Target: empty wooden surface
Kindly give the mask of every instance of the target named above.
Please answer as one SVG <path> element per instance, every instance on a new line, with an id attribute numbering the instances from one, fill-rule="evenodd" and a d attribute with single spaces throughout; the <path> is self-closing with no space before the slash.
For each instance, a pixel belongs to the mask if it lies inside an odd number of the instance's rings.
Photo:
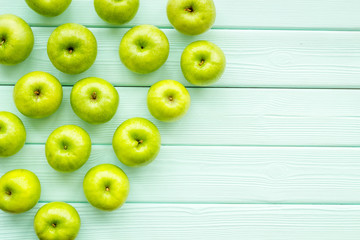
<path id="1" fill-rule="evenodd" d="M 282 240 L 360 240 L 360 103 L 360 2 L 356 0 L 242 0 L 216 0 L 217 18 L 212 30 L 202 35 L 193 37 L 182 35 L 172 28 L 166 17 L 166 0 L 142 1 L 137 17 L 124 26 L 116 27 L 103 22 L 95 13 L 92 0 L 75 0 L 63 14 L 54 18 L 43 17 L 33 12 L 23 0 L 0 1 L 0 14 L 13 13 L 25 19 L 31 26 L 35 35 L 35 47 L 29 58 L 18 66 L 0 66 L 0 109 L 17 114 L 23 121 L 28 132 L 26 144 L 18 154 L 9 158 L 0 159 L 0 176 L 12 169 L 23 168 L 37 173 L 42 185 L 41 199 L 34 209 L 24 214 L 14 215 L 0 212 L 0 239 L 36 239 L 32 224 L 37 209 L 49 201 L 66 201 L 78 210 L 82 220 L 82 225 L 78 239 L 203 239 Z M 95 64 L 85 73 L 73 76 L 64 74 L 55 69 L 47 57 L 46 46 L 48 38 L 55 27 L 67 22 L 74 22 L 86 25 L 96 36 L 98 43 L 98 55 Z M 121 38 L 131 27 L 139 24 L 153 24 L 161 28 L 169 39 L 171 48 L 168 62 L 156 72 L 146 75 L 131 73 L 119 60 L 118 49 Z M 128 168 L 117 160 L 111 145 L 112 136 L 117 126 L 126 119 L 138 116 L 147 118 L 157 125 L 162 135 L 162 147 L 159 156 L 151 165 L 141 168 Z M 64 86 L 64 98 L 60 109 L 53 115 L 45 119 L 29 119 L 18 112 L 12 100 L 13 86 L 20 77 L 34 70 L 46 71 L 57 77 Z M 94 126 L 81 121 L 72 111 L 69 100 L 71 88 L 76 81 L 89 76 L 102 77 L 116 86 L 120 96 L 120 105 L 113 120 L 103 125 Z M 122 208 L 111 213 L 99 211 L 88 204 L 82 190 L 82 179 L 90 168 L 102 163 L 112 163 L 121 167 L 129 176 L 131 189 L 128 201 Z M 90 159 L 79 171 L 67 174 L 56 172 L 47 163 L 44 151 L 44 143 L 53 129 L 66 124 L 76 124 L 87 130 L 91 136 L 93 145 Z M 204 39 L 214 42 L 224 50 L 227 60 L 227 67 L 222 79 L 212 86 L 201 88 L 188 84 L 180 71 L 180 55 L 189 42 Z M 146 94 L 151 84 L 164 79 L 175 79 L 187 86 L 192 98 L 191 108 L 183 119 L 174 123 L 162 123 L 151 116 L 146 107 Z"/>
<path id="2" fill-rule="evenodd" d="M 102 163 L 110 163 L 118 165 L 129 175 L 131 186 L 128 202 L 133 203 L 211 203 L 230 203 L 234 204 L 243 203 L 330 204 L 359 204 L 360 194 L 360 160 L 360 148 L 300 147 L 259 147 L 213 146 L 162 146 L 161 152 L 157 159 L 147 167 L 136 169 L 124 166 L 117 160 L 111 145 L 94 145 L 90 159 L 82 168 L 74 173 L 65 174 L 57 172 L 48 165 L 45 157 L 43 144 L 28 144 L 18 155 L 2 160 L 1 174 L 20 166 L 36 173 L 42 184 L 42 190 L 41 201 L 49 201 L 86 202 L 82 189 L 82 181 L 87 171 L 92 167 Z"/>
<path id="3" fill-rule="evenodd" d="M 174 239 L 178 240 L 189 239 L 213 240 L 224 239 L 279 240 L 299 239 L 358 240 L 360 224 L 360 206 L 346 206 L 332 205 L 324 206 L 318 205 L 314 206 L 304 205 L 258 205 L 189 204 L 159 204 L 147 203 L 127 204 L 119 211 L 109 213 L 94 209 L 87 203 L 72 203 L 82 217 L 82 227 L 79 233 L 78 239 L 86 240 L 91 239 L 105 239 L 109 240 L 126 239 L 159 239 L 163 240 Z M 43 203 L 39 203 L 34 209 L 21 215 L 6 215 L 1 217 L 0 226 L 3 236 L 7 236 L 7 240 L 29 239 L 37 237 L 32 229 L 33 216 Z"/>

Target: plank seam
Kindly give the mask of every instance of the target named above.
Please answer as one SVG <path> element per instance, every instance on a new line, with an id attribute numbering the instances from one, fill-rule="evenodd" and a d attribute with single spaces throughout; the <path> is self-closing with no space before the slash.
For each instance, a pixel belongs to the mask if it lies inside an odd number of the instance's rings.
<path id="1" fill-rule="evenodd" d="M 358 147 L 357 145 L 353 146 L 349 146 L 343 145 L 345 146 L 333 145 L 225 145 L 227 144 L 221 145 L 214 145 L 208 144 L 210 145 L 203 144 L 205 145 L 197 144 L 190 144 L 192 145 L 186 144 L 161 144 L 162 147 L 235 147 L 233 148 L 249 147 L 258 148 L 256 147 L 269 148 L 345 148 L 360 148 L 360 144 Z M 110 143 L 106 144 L 102 143 L 92 143 L 92 146 L 111 146 L 112 144 Z M 45 143 L 25 143 L 25 145 L 45 145 Z"/>
<path id="2" fill-rule="evenodd" d="M 280 206 L 284 205 L 289 206 L 293 205 L 310 206 L 360 206 L 360 203 L 300 203 L 282 203 L 278 202 L 270 203 L 244 203 L 228 202 L 230 203 L 224 202 L 150 202 L 128 201 L 124 204 L 151 204 L 164 205 L 168 204 L 175 205 L 239 205 L 244 206 L 242 205 L 264 206 L 270 205 L 275 206 Z M 85 201 L 62 201 L 64 202 L 72 204 L 90 204 L 89 202 Z M 44 204 L 49 203 L 54 201 L 40 201 L 37 203 Z"/>
<path id="3" fill-rule="evenodd" d="M 259 87 L 253 86 L 255 87 L 243 86 L 186 86 L 187 89 L 218 89 L 250 89 L 279 90 L 360 90 L 360 87 L 356 87 L 352 88 L 346 87 L 343 88 L 339 87 L 297 87 L 296 86 L 292 87 Z M 141 86 L 135 85 L 113 85 L 114 87 L 119 88 L 148 88 L 152 86 L 153 85 L 145 85 Z M 13 87 L 16 85 L 14 84 L 1 84 L 0 82 L 0 87 Z M 63 84 L 62 87 L 65 87 L 70 88 L 74 86 L 72 85 L 71 85 Z"/>
<path id="4" fill-rule="evenodd" d="M 259 31 L 257 30 L 266 31 L 317 31 L 321 32 L 325 31 L 332 32 L 360 32 L 360 28 L 337 28 L 325 27 L 321 28 L 315 27 L 317 28 L 307 27 L 270 27 L 262 26 L 258 27 L 252 26 L 243 26 L 239 27 L 231 26 L 219 25 L 211 28 L 210 30 L 231 30 L 229 31 L 236 30 L 234 31 L 243 30 L 250 30 Z M 134 25 L 117 26 L 107 25 L 101 25 L 83 24 L 88 28 L 101 28 L 105 29 L 114 28 L 123 29 L 132 28 L 138 25 Z M 54 25 L 31 24 L 28 24 L 32 27 L 47 28 L 54 28 L 62 24 Z M 161 25 L 155 25 L 158 29 L 175 30 L 173 27 Z"/>

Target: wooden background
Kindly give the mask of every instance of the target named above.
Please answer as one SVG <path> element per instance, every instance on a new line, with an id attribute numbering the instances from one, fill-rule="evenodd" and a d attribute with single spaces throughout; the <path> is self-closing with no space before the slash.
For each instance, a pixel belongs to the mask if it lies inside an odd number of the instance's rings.
<path id="1" fill-rule="evenodd" d="M 42 185 L 41 199 L 34 209 L 24 214 L 12 215 L 0 211 L 0 239 L 36 239 L 32 222 L 38 208 L 50 201 L 64 201 L 73 205 L 81 214 L 82 224 L 78 239 L 205 239 L 282 240 L 360 240 L 360 0 L 215 0 L 217 11 L 216 23 L 211 31 L 196 37 L 184 36 L 173 29 L 166 17 L 166 0 L 142 0 L 137 16 L 128 24 L 118 27 L 108 25 L 97 16 L 91 0 L 74 0 L 68 10 L 56 18 L 43 17 L 30 10 L 24 0 L 0 0 L 0 14 L 12 13 L 21 17 L 31 25 L 35 35 L 35 45 L 31 56 L 24 62 L 16 66 L 0 66 L 0 109 L 15 113 L 23 120 L 28 134 L 26 145 L 16 156 L 0 160 L 0 175 L 12 169 L 25 168 L 37 173 Z M 95 35 L 98 42 L 98 56 L 94 65 L 83 74 L 72 76 L 61 73 L 52 66 L 46 54 L 47 39 L 55 27 L 68 22 L 84 23 Z M 153 24 L 161 28 L 170 39 L 170 57 L 161 69 L 149 75 L 138 75 L 128 71 L 118 58 L 118 49 L 121 38 L 129 28 L 139 24 Z M 111 145 L 112 136 L 116 128 L 122 121 L 137 116 L 148 118 L 159 127 L 163 139 L 161 153 L 151 165 L 137 169 L 125 167 L 116 158 Z M 24 117 L 16 109 L 12 99 L 13 86 L 20 77 L 34 70 L 46 71 L 57 77 L 64 86 L 64 100 L 59 110 L 47 119 L 35 120 Z M 115 85 L 120 95 L 120 105 L 114 120 L 99 126 L 92 126 L 80 120 L 72 111 L 69 101 L 71 87 L 76 81 L 89 76 L 101 77 Z M 88 131 L 94 144 L 90 160 L 77 172 L 68 174 L 58 173 L 47 164 L 44 152 L 44 144 L 51 131 L 64 124 L 77 124 Z M 131 190 L 127 203 L 120 209 L 110 213 L 97 210 L 88 204 L 82 190 L 82 178 L 90 168 L 101 163 L 114 163 L 122 168 L 130 178 Z M 222 48 L 227 58 L 227 69 L 221 80 L 211 87 L 198 88 L 187 83 L 180 70 L 180 56 L 187 44 L 200 39 L 210 40 Z M 192 98 L 192 105 L 187 115 L 180 121 L 168 124 L 157 121 L 149 113 L 146 106 L 146 96 L 149 86 L 162 79 L 176 79 L 187 86 Z"/>

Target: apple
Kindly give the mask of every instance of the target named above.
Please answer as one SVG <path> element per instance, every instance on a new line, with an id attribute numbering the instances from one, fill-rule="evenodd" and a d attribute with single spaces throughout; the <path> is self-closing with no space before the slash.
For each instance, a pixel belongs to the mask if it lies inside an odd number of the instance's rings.
<path id="1" fill-rule="evenodd" d="M 118 1 L 110 0 L 94 0 L 94 6 L 98 16 L 108 23 L 120 25 L 128 22 L 135 17 L 139 7 L 139 0 L 120 0 L 122 1 L 116 0 Z"/>
<path id="2" fill-rule="evenodd" d="M 24 146 L 26 138 L 26 131 L 23 122 L 15 115 L 9 112 L 0 111 L 0 157 L 6 157 L 11 156 L 17 153 Z"/>
<path id="3" fill-rule="evenodd" d="M 52 202 L 46 204 L 39 209 L 36 214 L 34 218 L 34 229 L 39 239 L 44 240 L 74 240 L 79 232 L 81 224 L 81 220 L 79 215 L 75 208 L 67 203 L 61 202 Z"/>
<path id="4" fill-rule="evenodd" d="M 60 83 L 57 78 L 48 73 L 39 71 L 35 71 L 27 74 L 18 80 L 14 88 L 13 96 L 15 104 L 18 110 L 24 115 L 28 117 L 35 118 L 43 118 L 49 116 L 55 112 L 60 106 L 62 101 L 63 95 L 62 87 Z"/>
<path id="5" fill-rule="evenodd" d="M 47 50 L 48 56 L 50 60 L 57 69 L 65 73 L 72 74 L 77 74 L 81 73 L 85 71 L 91 67 L 95 61 L 97 54 L 97 42 L 94 36 L 90 30 L 83 26 L 79 24 L 73 23 L 66 23 L 56 28 L 52 33 L 49 38 L 47 46 Z"/>
<path id="6" fill-rule="evenodd" d="M 224 54 L 222 50 L 215 44 L 204 40 L 203 40 L 190 43 L 184 50 L 181 57 L 181 68 L 183 73 L 186 80 L 195 85 L 203 86 L 210 85 L 214 83 L 220 79 L 225 69 L 226 65 L 226 59 Z"/>
<path id="7" fill-rule="evenodd" d="M 3 175 L 0 179 L 0 209 L 6 212 L 13 213 L 20 213 L 25 212 L 33 208 L 40 199 L 41 191 L 41 187 L 40 182 L 37 176 L 32 172 L 28 170 L 22 169 L 17 169 L 8 172 Z"/>
<path id="8" fill-rule="evenodd" d="M 10 14 L 4 14 L 0 16 L 0 64 L 10 65 L 14 65 L 22 62 L 29 56 L 32 51 L 34 44 L 34 36 L 32 31 L 30 27 L 24 20 L 17 16 Z"/>
<path id="9" fill-rule="evenodd" d="M 124 164 L 128 166 L 135 167 L 143 166 L 148 164 L 154 160 L 158 154 L 160 150 L 161 144 L 161 139 L 159 131 L 157 127 L 153 123 L 146 119 L 142 118 L 132 118 L 123 122 L 117 129 L 114 134 L 112 144 L 117 157 Z"/>
<path id="10" fill-rule="evenodd" d="M 89 134 L 85 130 L 80 127 L 73 125 L 66 125 L 58 128 L 51 133 L 47 140 L 45 147 L 45 154 L 48 162 L 51 167 L 58 171 L 65 172 L 71 172 L 76 170 L 83 166 L 90 156 L 91 150 L 91 140 Z"/>
<path id="11" fill-rule="evenodd" d="M 183 117 L 186 113 L 190 107 L 191 99 L 190 95 L 186 88 L 180 83 L 174 80 L 163 80 L 156 83 L 149 89 L 147 97 L 147 102 L 148 108 L 150 112 L 156 119 L 167 122 L 175 121 Z"/>
<path id="12" fill-rule="evenodd" d="M 107 122 L 111 120 L 115 114 L 117 110 L 119 103 L 119 96 L 117 91 L 112 84 L 103 79 L 95 77 L 89 77 L 79 81 L 73 86 L 70 97 L 71 106 L 76 115 L 86 122 L 94 124 L 98 124 Z"/>
<path id="13" fill-rule="evenodd" d="M 166 61 L 168 57 L 169 53 L 169 42 L 165 34 L 161 30 L 156 27 L 152 25 L 139 25 L 129 30 L 123 37 L 120 44 L 119 52 L 120 58 L 123 63 L 127 68 L 136 73 L 145 74 L 153 72 L 162 66 Z"/>
<path id="14" fill-rule="evenodd" d="M 32 9 L 39 14 L 49 17 L 54 17 L 59 15 L 65 11 L 69 6 L 72 0 L 26 0 L 26 2 L 31 9 Z"/>
<path id="15" fill-rule="evenodd" d="M 214 24 L 216 16 L 216 11 L 215 6 L 213 0 L 169 0 L 167 6 L 167 15 L 170 22 L 174 27 L 175 29 L 184 34 L 191 35 L 196 35 L 201 34 L 207 31 Z"/>
<path id="16" fill-rule="evenodd" d="M 83 187 L 85 195 L 90 204 L 99 209 L 103 210 L 112 211 L 118 208 L 124 204 L 127 198 L 129 191 L 130 186 L 128 178 L 126 174 L 118 167 L 114 165 L 110 164 L 101 164 L 90 169 L 85 176 L 83 183 Z"/>

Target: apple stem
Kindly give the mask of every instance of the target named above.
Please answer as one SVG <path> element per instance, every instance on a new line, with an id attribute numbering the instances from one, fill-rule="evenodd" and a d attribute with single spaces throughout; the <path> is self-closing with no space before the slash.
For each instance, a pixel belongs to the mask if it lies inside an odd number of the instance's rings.
<path id="1" fill-rule="evenodd" d="M 142 144 L 143 142 L 143 140 L 138 140 L 138 144 Z"/>
<path id="2" fill-rule="evenodd" d="M 68 150 L 66 149 L 68 148 L 65 144 L 64 149 L 64 150 Z"/>
<path id="3" fill-rule="evenodd" d="M 108 187 L 105 188 L 106 191 L 110 191 L 110 188 Z"/>
<path id="4" fill-rule="evenodd" d="M 169 101 L 173 101 L 173 97 L 171 96 L 168 97 Z"/>
<path id="5" fill-rule="evenodd" d="M 91 96 L 92 98 L 92 99 L 96 100 L 97 96 L 96 92 L 93 92 Z"/>
<path id="6" fill-rule="evenodd" d="M 55 229 L 56 228 L 56 224 L 54 223 L 52 223 L 52 225 Z"/>
<path id="7" fill-rule="evenodd" d="M 202 66 L 205 62 L 205 60 L 203 58 L 199 64 L 199 66 Z"/>
<path id="8" fill-rule="evenodd" d="M 193 8 L 191 7 L 189 7 L 184 10 L 188 12 L 193 12 Z"/>
<path id="9" fill-rule="evenodd" d="M 39 96 L 40 94 L 40 90 L 35 90 L 34 93 L 35 95 Z"/>
<path id="10" fill-rule="evenodd" d="M 12 195 L 12 192 L 10 191 L 6 191 L 5 193 L 10 196 Z"/>
<path id="11" fill-rule="evenodd" d="M 1 46 L 5 43 L 5 39 L 2 39 L 1 43 L 0 41 L 0 46 Z"/>

